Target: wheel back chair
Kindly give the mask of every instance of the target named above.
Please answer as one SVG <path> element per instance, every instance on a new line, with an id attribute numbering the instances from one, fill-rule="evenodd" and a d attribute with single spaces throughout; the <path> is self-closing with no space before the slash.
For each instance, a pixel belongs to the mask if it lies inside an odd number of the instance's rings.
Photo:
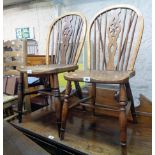
<path id="1" fill-rule="evenodd" d="M 36 66 L 31 66 L 33 67 L 28 66 L 20 69 L 21 74 L 20 83 L 21 85 L 22 83 L 22 78 L 23 74 L 28 74 L 28 76 L 34 76 L 49 77 L 49 84 L 46 88 L 48 89 L 38 92 L 41 94 L 54 96 L 52 101 L 54 104 L 56 115 L 59 134 L 60 136 L 61 116 L 61 100 L 58 75 L 60 73 L 73 71 L 77 69 L 78 69 L 77 63 L 81 53 L 86 33 L 86 20 L 84 16 L 78 13 L 68 13 L 55 19 L 50 26 L 47 38 L 46 55 L 46 65 Z M 22 119 L 22 104 L 19 107 L 20 113 L 19 120 L 21 123 Z M 20 101 L 18 103 L 22 103 L 23 97 L 23 91 L 22 93 L 23 88 L 21 87 Z M 77 89 L 80 88 L 78 82 L 74 82 Z"/>
<path id="2" fill-rule="evenodd" d="M 144 25 L 143 17 L 139 11 L 135 8 L 131 6 L 127 5 L 116 5 L 104 9 L 98 13 L 93 19 L 89 27 L 87 35 L 88 47 L 88 71 L 77 71 L 64 74 L 64 78 L 68 81 L 66 86 L 65 99 L 63 104 L 62 113 L 61 135 L 61 139 L 64 139 L 64 132 L 65 132 L 67 116 L 70 109 L 78 105 L 86 106 L 91 108 L 95 110 L 95 107 L 97 107 L 96 100 L 96 83 L 103 84 L 118 84 L 119 86 L 118 100 L 119 104 L 119 117 L 120 135 L 120 139 L 121 145 L 126 145 L 127 137 L 127 116 L 129 109 L 131 110 L 133 121 L 137 123 L 136 115 L 132 93 L 129 82 L 129 79 L 135 75 L 134 67 L 136 59 L 139 49 L 142 37 Z M 74 103 L 69 106 L 69 96 L 71 89 L 71 81 L 87 82 L 92 84 L 91 96 L 83 99 Z M 84 103 L 84 102 L 90 100 L 91 104 Z"/>

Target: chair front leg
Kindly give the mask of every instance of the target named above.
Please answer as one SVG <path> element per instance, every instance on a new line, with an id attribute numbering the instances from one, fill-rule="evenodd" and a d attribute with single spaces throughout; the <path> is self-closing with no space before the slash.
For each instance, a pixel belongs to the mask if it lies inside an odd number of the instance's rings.
<path id="1" fill-rule="evenodd" d="M 119 98 L 120 110 L 119 117 L 120 133 L 120 141 L 122 146 L 126 146 L 127 136 L 127 121 L 126 110 L 127 98 L 126 93 L 126 89 L 124 84 L 120 84 L 120 94 Z"/>
<path id="2" fill-rule="evenodd" d="M 59 75 L 55 74 L 53 76 L 53 83 L 52 82 L 51 80 L 51 84 L 53 84 L 53 92 L 54 99 L 54 103 L 56 115 L 58 130 L 58 135 L 60 138 L 60 134 L 61 122 L 61 111 L 62 107 L 61 103 L 60 94 L 59 85 L 58 76 Z"/>
<path id="3" fill-rule="evenodd" d="M 60 135 L 60 139 L 63 140 L 64 139 L 64 135 L 65 131 L 67 118 L 68 114 L 68 109 L 69 111 L 68 106 L 68 102 L 70 101 L 68 101 L 71 90 L 71 81 L 67 81 L 67 84 L 65 92 L 65 97 L 64 102 L 62 108 L 61 123 L 61 130 L 59 131 L 61 131 Z"/>

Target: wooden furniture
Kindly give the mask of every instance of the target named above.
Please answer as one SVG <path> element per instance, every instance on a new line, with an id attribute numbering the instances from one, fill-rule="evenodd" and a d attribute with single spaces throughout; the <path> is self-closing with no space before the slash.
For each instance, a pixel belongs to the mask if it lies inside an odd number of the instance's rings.
<path id="1" fill-rule="evenodd" d="M 132 93 L 129 82 L 129 79 L 135 75 L 134 67 L 136 59 L 140 45 L 142 37 L 144 25 L 143 17 L 139 11 L 132 6 L 126 5 L 118 5 L 109 7 L 102 10 L 94 17 L 89 27 L 88 32 L 87 38 L 88 42 L 88 66 L 89 70 L 85 71 L 77 71 L 70 73 L 65 74 L 64 78 L 68 81 L 66 86 L 65 99 L 63 105 L 62 112 L 61 139 L 63 139 L 68 111 L 72 108 L 79 105 L 85 106 L 93 109 L 95 115 L 95 108 L 98 107 L 103 108 L 107 110 L 112 110 L 110 106 L 103 106 L 96 103 L 96 83 L 103 84 L 119 84 L 119 89 L 118 94 L 116 98 L 118 102 L 120 112 L 119 113 L 120 140 L 122 146 L 126 145 L 127 133 L 127 115 L 130 109 L 134 122 L 137 122 Z M 92 87 L 90 96 L 76 102 L 69 106 L 69 95 L 71 91 L 71 81 L 78 81 L 92 83 Z M 83 102 L 90 101 L 89 104 Z"/>
<path id="2" fill-rule="evenodd" d="M 61 118 L 60 113 L 61 115 L 61 105 L 60 94 L 58 76 L 59 73 L 68 72 L 76 70 L 78 68 L 77 64 L 83 45 L 85 37 L 86 31 L 86 22 L 85 17 L 78 13 L 71 13 L 62 16 L 53 21 L 53 22 L 50 27 L 47 39 L 46 65 L 36 66 L 31 66 L 20 68 L 19 69 L 20 73 L 19 92 L 19 122 L 23 121 L 22 120 L 22 112 L 23 102 L 24 96 L 30 94 L 25 92 L 24 91 L 23 85 L 24 81 L 24 75 L 31 76 L 36 76 L 40 77 L 49 78 L 49 84 L 46 88 L 50 90 L 51 91 L 45 92 L 41 91 L 40 93 L 54 96 L 54 101 L 57 119 L 58 130 L 60 135 Z M 79 88 L 78 83 L 76 83 L 77 88 Z"/>
<path id="3" fill-rule="evenodd" d="M 35 155 L 33 154 L 42 155 L 49 155 L 49 153 L 47 152 L 42 148 L 34 142 L 27 137 L 21 132 L 16 129 L 15 128 L 5 121 L 3 123 L 3 154 L 6 155 L 12 155 L 10 154 L 19 155 Z"/>
<path id="4" fill-rule="evenodd" d="M 3 47 L 3 63 L 4 68 L 3 73 L 4 79 L 8 78 L 8 80 L 4 80 L 3 87 L 7 86 L 8 87 L 4 88 L 3 102 L 4 116 L 4 117 L 9 116 L 9 118 L 13 118 L 12 117 L 17 115 L 18 114 L 14 114 L 14 112 L 12 108 L 12 106 L 17 105 L 18 100 L 17 89 L 15 93 L 14 91 L 16 82 L 14 80 L 18 79 L 17 80 L 17 84 L 18 82 L 20 72 L 16 69 L 21 66 L 25 66 L 27 63 L 27 41 L 25 40 L 10 40 L 12 41 L 8 41 L 4 42 Z M 39 82 L 37 82 L 35 81 L 31 83 L 28 83 L 28 81 L 26 77 L 24 79 L 24 85 L 25 91 L 31 91 L 32 87 L 34 90 L 39 89 L 34 86 L 40 86 L 41 84 L 40 80 Z M 25 109 L 29 111 L 31 111 L 30 98 L 27 96 L 24 101 L 26 103 L 25 105 Z M 5 91 L 5 88 L 6 89 L 8 90 Z M 10 80 L 11 78 L 12 80 L 12 81 Z M 7 117 L 6 119 L 8 119 Z"/>
<path id="5" fill-rule="evenodd" d="M 152 103 L 142 96 L 140 96 L 140 103 L 139 107 L 136 107 L 136 112 L 139 111 L 137 115 L 138 124 L 133 124 L 129 115 L 128 120 L 128 134 L 127 139 L 128 143 L 128 147 L 120 147 L 118 139 L 119 139 L 119 131 L 117 119 L 117 116 L 113 117 L 113 115 L 119 112 L 109 111 L 108 116 L 106 111 L 98 109 L 95 110 L 95 114 L 99 116 L 101 110 L 103 117 L 93 117 L 92 113 L 83 111 L 80 107 L 74 108 L 70 113 L 67 122 L 66 132 L 64 141 L 60 141 L 60 140 L 57 134 L 57 127 L 55 123 L 55 115 L 50 105 L 32 113 L 27 113 L 23 118 L 23 123 L 18 124 L 18 120 L 14 120 L 12 123 L 16 126 L 15 127 L 34 140 L 40 144 L 44 148 L 53 155 L 65 154 L 84 155 L 124 155 L 128 154 L 135 155 L 152 155 L 152 114 Z M 111 97 L 114 95 L 113 90 L 106 91 L 101 88 L 97 88 L 97 93 L 96 100 L 107 100 L 104 96 L 108 96 L 108 100 L 115 104 L 116 104 L 115 100 Z M 77 98 L 75 96 L 70 99 L 74 102 Z M 48 138 L 50 135 L 51 139 Z"/>
<path id="6" fill-rule="evenodd" d="M 27 64 L 28 66 L 39 65 L 45 65 L 46 63 L 46 55 L 27 55 Z"/>
<path id="7" fill-rule="evenodd" d="M 12 40 L 13 41 L 8 41 L 4 42 L 3 47 L 3 76 L 7 78 L 7 77 L 14 78 L 16 77 L 18 81 L 19 75 L 19 71 L 15 70 L 20 66 L 24 66 L 26 63 L 26 50 L 27 46 L 26 41 Z M 16 89 L 11 87 L 13 87 L 13 83 L 8 83 L 8 80 L 6 80 L 3 85 L 5 86 L 3 87 L 8 86 L 2 91 L 4 91 L 3 98 L 3 105 L 4 117 L 10 116 L 9 117 L 9 118 L 13 118 L 14 117 L 18 115 L 16 114 L 15 114 L 12 108 L 13 105 L 17 105 L 18 100 L 18 96 L 12 91 L 10 90 Z M 7 89 L 9 90 L 4 90 Z M 9 94 L 7 93 L 10 92 Z"/>
<path id="8" fill-rule="evenodd" d="M 3 117 L 5 120 L 9 120 L 15 118 L 17 115 L 18 114 L 14 112 L 13 107 L 14 106 L 18 105 L 18 96 L 16 95 L 9 95 L 3 94 Z"/>

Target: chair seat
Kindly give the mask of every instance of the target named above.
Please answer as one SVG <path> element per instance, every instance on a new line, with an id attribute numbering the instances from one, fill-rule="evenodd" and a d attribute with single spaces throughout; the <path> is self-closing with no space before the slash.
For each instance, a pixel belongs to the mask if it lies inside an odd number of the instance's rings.
<path id="1" fill-rule="evenodd" d="M 18 101 L 18 95 L 9 95 L 3 94 L 3 110 L 8 108 L 12 106 L 13 105 L 17 105 Z"/>
<path id="2" fill-rule="evenodd" d="M 30 75 L 34 75 L 47 74 L 56 73 L 60 73 L 69 71 L 73 71 L 77 69 L 78 69 L 78 65 L 74 65 L 72 64 L 68 65 L 64 64 L 50 64 L 52 65 L 47 65 L 31 66 L 27 66 L 18 68 L 19 71 L 24 73 L 28 73 Z"/>
<path id="3" fill-rule="evenodd" d="M 135 75 L 135 71 L 100 71 L 93 70 L 89 71 L 78 71 L 67 73 L 64 74 L 64 78 L 67 80 L 72 81 L 87 82 L 96 83 L 96 82 L 99 83 L 105 83 L 109 84 L 107 83 L 115 84 L 124 83 L 128 82 L 129 78 L 133 77 Z"/>
<path id="4" fill-rule="evenodd" d="M 3 104 L 6 103 L 10 102 L 14 100 L 17 100 L 18 99 L 18 95 L 9 95 L 3 94 Z"/>

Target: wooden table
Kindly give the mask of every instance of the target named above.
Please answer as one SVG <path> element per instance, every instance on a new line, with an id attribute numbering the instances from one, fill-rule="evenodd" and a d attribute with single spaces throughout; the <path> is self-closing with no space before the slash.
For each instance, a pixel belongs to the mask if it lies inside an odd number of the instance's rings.
<path id="1" fill-rule="evenodd" d="M 41 155 L 49 155 L 49 153 L 48 153 L 38 145 L 23 134 L 19 131 L 13 127 L 8 123 L 5 120 L 3 123 L 3 155 L 36 155 L 34 154 Z"/>
<path id="2" fill-rule="evenodd" d="M 50 65 L 45 65 L 33 66 L 29 66 L 18 68 L 19 72 L 20 70 L 20 75 L 18 93 L 19 100 L 18 101 L 19 122 L 23 121 L 22 120 L 22 116 L 23 102 L 24 96 L 29 94 L 31 93 L 28 93 L 24 92 L 24 80 L 25 74 L 28 76 L 45 77 L 49 77 L 50 81 L 51 95 L 52 93 L 54 97 L 54 101 L 56 113 L 58 128 L 59 130 L 60 128 L 61 120 L 60 116 L 61 114 L 61 110 L 60 93 L 59 87 L 58 74 L 60 73 L 73 71 L 79 68 L 78 67 L 77 65 L 71 65 L 73 64 L 68 65 L 64 64 L 52 64 Z"/>

